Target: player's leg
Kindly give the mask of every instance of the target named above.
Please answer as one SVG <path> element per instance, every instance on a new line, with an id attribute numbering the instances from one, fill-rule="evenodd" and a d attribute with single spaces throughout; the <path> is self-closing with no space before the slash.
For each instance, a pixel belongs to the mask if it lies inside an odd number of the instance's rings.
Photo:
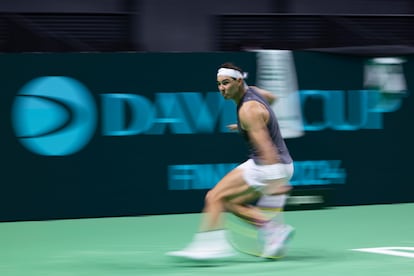
<path id="1" fill-rule="evenodd" d="M 287 175 L 285 178 L 274 180 L 264 183 L 256 179 L 255 171 L 257 170 L 257 166 L 254 161 L 251 159 L 238 166 L 239 169 L 243 170 L 243 176 L 246 182 L 251 187 L 243 194 L 237 194 L 230 198 L 226 201 L 227 209 L 234 213 L 236 215 L 260 226 L 260 221 L 263 220 L 267 221 L 279 215 L 283 209 L 286 202 L 287 195 L 291 189 L 289 181 L 293 174 L 293 164 L 288 164 L 283 167 Z M 257 201 L 256 208 L 250 205 L 246 205 L 246 203 L 251 203 Z M 252 218 L 260 220 L 257 222 L 252 221 Z"/>
<path id="2" fill-rule="evenodd" d="M 235 248 L 245 253 L 268 258 L 273 258 L 280 257 L 285 248 L 286 242 L 293 231 L 289 225 L 284 224 L 283 217 L 283 210 L 286 200 L 286 194 L 291 188 L 288 181 L 292 174 L 292 170 L 289 174 L 290 165 L 286 165 L 288 173 L 288 177 L 283 179 L 279 179 L 270 183 L 263 183 L 255 178 L 256 164 L 251 160 L 249 160 L 238 167 L 244 171 L 243 177 L 250 187 L 244 194 L 239 194 L 229 197 L 225 202 L 226 209 L 236 216 L 229 215 L 229 220 L 227 224 L 230 231 L 230 241 Z M 259 198 L 256 205 L 248 204 L 256 201 Z"/>
<path id="3" fill-rule="evenodd" d="M 237 195 L 227 199 L 225 203 L 226 211 L 230 212 L 239 218 L 243 221 L 254 226 L 259 227 L 265 223 L 269 220 L 261 211 L 258 207 L 253 204 L 263 195 L 255 189 L 251 188 L 249 191 L 243 194 Z"/>
<path id="4" fill-rule="evenodd" d="M 253 160 L 249 160 L 237 167 L 243 172 L 243 179 L 250 188 L 244 191 L 244 193 L 234 194 L 225 201 L 225 207 L 235 215 L 243 219 L 243 221 L 255 226 L 258 232 L 258 239 L 255 243 L 251 243 L 249 248 L 244 247 L 239 244 L 232 242 L 235 247 L 245 252 L 253 252 L 253 255 L 257 255 L 268 258 L 277 258 L 282 256 L 286 250 L 286 245 L 294 233 L 293 227 L 284 223 L 283 216 L 283 209 L 286 202 L 287 194 L 291 189 L 289 181 L 293 174 L 293 164 L 287 164 L 279 167 L 281 170 L 279 175 L 287 175 L 283 178 L 263 183 L 257 176 L 256 172 L 258 171 L 257 166 Z M 253 201 L 259 197 L 256 206 L 245 204 Z M 238 223 L 239 229 L 244 228 L 242 224 Z"/>
<path id="5" fill-rule="evenodd" d="M 254 189 L 255 193 L 248 193 L 234 197 L 226 203 L 226 209 L 234 215 L 229 214 L 227 224 L 229 231 L 229 239 L 234 248 L 241 252 L 256 256 L 271 258 L 279 258 L 283 256 L 286 248 L 286 243 L 291 234 L 292 230 L 289 225 L 284 224 L 283 217 L 283 211 L 286 195 L 263 195 Z M 260 198 L 256 205 L 248 204 L 255 201 L 259 196 Z"/>
<path id="6" fill-rule="evenodd" d="M 255 206 L 247 205 L 245 203 L 255 198 L 245 198 L 253 194 L 242 195 L 231 200 L 227 204 L 227 208 L 240 219 L 230 216 L 229 228 L 232 235 L 232 241 L 233 245 L 242 251 L 255 255 L 259 255 L 268 258 L 273 258 L 280 257 L 286 248 L 286 244 L 294 232 L 292 227 L 284 223 L 283 216 L 283 209 L 286 203 L 287 193 L 292 189 L 288 182 L 293 174 L 293 164 L 288 164 L 280 167 L 280 175 L 286 175 L 286 177 L 270 181 L 263 183 L 260 179 L 256 177 L 257 166 L 253 160 L 249 160 L 238 167 L 244 170 L 244 177 L 246 181 L 256 192 L 260 197 Z M 245 241 L 253 238 L 258 235 L 259 239 L 255 242 L 247 242 Z M 257 226 L 255 228 L 249 227 L 245 224 L 246 222 L 251 225 Z"/>
<path id="7" fill-rule="evenodd" d="M 253 179 L 249 179 L 249 175 L 245 171 L 254 170 L 255 163 L 251 160 L 249 160 L 226 175 L 206 196 L 203 221 L 201 225 L 200 232 L 196 234 L 191 244 L 183 250 L 173 252 L 169 255 L 179 256 L 196 259 L 207 259 L 211 258 L 224 257 L 232 254 L 226 240 L 226 233 L 223 226 L 222 218 L 224 210 L 229 210 L 240 217 L 244 217 L 258 225 L 261 231 L 264 242 L 262 253 L 257 253 L 257 255 L 271 258 L 279 254 L 292 231 L 283 224 L 282 225 L 276 224 L 263 214 L 260 209 L 252 206 L 245 204 L 261 195 L 258 191 L 262 192 L 281 191 L 280 187 L 284 187 L 279 183 L 272 185 L 267 185 L 264 183 L 259 183 Z M 264 202 L 271 205 L 269 207 L 274 207 L 274 195 L 268 195 L 258 202 Z"/>
<path id="8" fill-rule="evenodd" d="M 214 188 L 208 192 L 205 198 L 205 206 L 203 210 L 203 216 L 200 228 L 200 232 L 195 235 L 189 246 L 182 250 L 178 251 L 170 252 L 169 255 L 193 259 L 210 259 L 221 258 L 231 256 L 235 253 L 227 240 L 223 222 L 223 215 L 226 208 L 226 202 L 234 196 L 248 194 L 253 191 L 249 185 L 245 182 L 242 169 L 236 168 L 230 172 L 220 180 Z"/>
<path id="9" fill-rule="evenodd" d="M 263 241 L 263 256 L 269 258 L 275 258 L 280 257 L 285 254 L 287 242 L 290 240 L 294 233 L 294 228 L 284 222 L 283 210 L 285 206 L 289 191 L 291 190 L 291 186 L 289 185 L 289 181 L 293 174 L 293 164 L 288 164 L 284 166 L 287 173 L 287 177 L 270 184 L 264 189 L 264 193 L 257 202 L 257 206 L 267 217 L 272 219 L 260 229 L 260 234 Z"/>

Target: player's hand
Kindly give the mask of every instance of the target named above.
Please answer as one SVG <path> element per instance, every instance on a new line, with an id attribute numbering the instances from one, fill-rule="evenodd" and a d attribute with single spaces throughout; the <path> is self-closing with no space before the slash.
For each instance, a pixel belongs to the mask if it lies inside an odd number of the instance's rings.
<path id="1" fill-rule="evenodd" d="M 237 124 L 230 124 L 226 126 L 230 131 L 237 131 L 238 129 L 238 128 Z"/>

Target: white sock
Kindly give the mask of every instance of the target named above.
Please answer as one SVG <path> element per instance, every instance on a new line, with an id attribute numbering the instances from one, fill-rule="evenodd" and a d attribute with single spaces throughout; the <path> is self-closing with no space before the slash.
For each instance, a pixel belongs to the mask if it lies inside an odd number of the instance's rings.
<path id="1" fill-rule="evenodd" d="M 218 229 L 220 230 L 216 230 L 208 231 L 198 232 L 195 237 L 195 240 L 206 242 L 227 242 L 226 234 L 227 236 L 226 230 L 222 229 Z"/>

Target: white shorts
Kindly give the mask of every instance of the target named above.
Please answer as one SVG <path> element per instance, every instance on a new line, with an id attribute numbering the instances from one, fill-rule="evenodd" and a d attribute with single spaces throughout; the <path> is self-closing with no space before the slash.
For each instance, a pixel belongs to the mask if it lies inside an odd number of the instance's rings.
<path id="1" fill-rule="evenodd" d="M 268 184 L 264 182 L 259 178 L 258 172 L 257 174 L 259 165 L 256 164 L 253 159 L 248 159 L 248 160 L 236 167 L 243 170 L 243 176 L 248 185 L 256 189 L 260 190 Z M 293 163 L 289 163 L 291 164 L 283 164 L 283 166 L 279 168 L 284 171 L 279 172 L 281 175 L 285 175 L 285 177 L 279 179 L 284 181 L 288 184 L 293 175 L 294 169 Z"/>

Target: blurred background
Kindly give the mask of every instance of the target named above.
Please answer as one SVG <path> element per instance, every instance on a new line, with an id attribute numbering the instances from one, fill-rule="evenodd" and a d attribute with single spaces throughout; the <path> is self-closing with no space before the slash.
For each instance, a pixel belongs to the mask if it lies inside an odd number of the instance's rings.
<path id="1" fill-rule="evenodd" d="M 335 51 L 370 54 L 411 53 L 414 39 L 411 34 L 414 24 L 414 0 L 350 0 L 346 1 L 332 0 L 279 0 L 233 0 L 221 1 L 217 0 L 205 1 L 181 0 L 44 0 L 0 0 L 0 52 L 42 52 L 95 51 L 100 52 L 123 51 L 235 51 L 254 48 L 287 49 L 315 49 L 335 47 L 346 47 Z M 368 45 L 376 48 L 367 50 Z"/>
<path id="2" fill-rule="evenodd" d="M 230 60 L 249 72 L 248 82 L 269 90 L 280 99 L 273 105 L 294 161 L 295 171 L 292 183 L 295 187 L 288 210 L 300 210 L 334 206 L 414 202 L 412 179 L 413 134 L 411 130 L 414 106 L 413 90 L 414 66 L 414 0 L 229 0 L 223 1 L 167 0 L 0 0 L 0 164 L 1 180 L 0 221 L 33 220 L 200 212 L 205 194 L 224 174 L 246 158 L 246 146 L 237 134 L 229 132 L 225 125 L 236 122 L 234 104 L 223 100 L 217 91 L 215 73 L 218 65 Z"/>

